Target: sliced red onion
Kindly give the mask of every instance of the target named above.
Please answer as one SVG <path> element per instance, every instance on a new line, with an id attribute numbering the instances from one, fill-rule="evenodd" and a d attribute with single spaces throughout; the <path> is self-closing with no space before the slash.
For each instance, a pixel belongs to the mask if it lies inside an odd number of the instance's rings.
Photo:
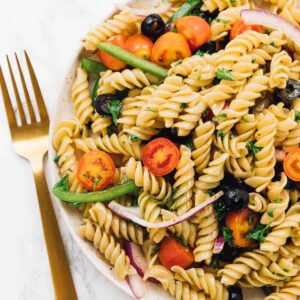
<path id="1" fill-rule="evenodd" d="M 173 23 L 168 23 L 170 24 L 166 24 L 165 31 L 168 32 L 172 30 L 175 26 Z"/>
<path id="2" fill-rule="evenodd" d="M 146 290 L 145 283 L 141 277 L 137 275 L 128 275 L 126 278 L 129 285 L 135 298 L 138 299 L 142 299 L 145 295 Z"/>
<path id="3" fill-rule="evenodd" d="M 126 4 L 118 4 L 116 5 L 119 10 L 124 11 L 130 11 L 136 15 L 142 17 L 147 16 L 150 14 L 162 14 L 166 12 L 170 9 L 172 5 L 170 2 L 161 0 L 151 0 L 153 1 L 145 0 L 136 0 L 130 2 Z"/>
<path id="4" fill-rule="evenodd" d="M 144 273 L 147 268 L 147 264 L 146 259 L 143 253 L 142 252 L 141 247 L 137 245 L 132 242 L 126 242 L 124 247 L 125 249 L 125 251 L 130 260 L 131 265 L 135 268 L 139 276 L 143 278 L 144 277 Z"/>
<path id="5" fill-rule="evenodd" d="M 254 9 L 245 9 L 241 11 L 241 17 L 244 21 L 246 25 L 261 25 L 269 27 L 273 29 L 278 30 L 283 33 L 291 39 L 298 46 L 300 46 L 300 27 L 296 26 L 285 19 L 277 15 L 266 10 Z"/>
<path id="6" fill-rule="evenodd" d="M 126 242 L 124 247 L 126 255 L 129 257 L 131 265 L 135 268 L 139 276 L 142 278 L 144 277 L 144 274 L 148 267 L 146 259 L 142 251 L 141 247 L 137 245 L 132 242 Z M 153 278 L 149 278 L 148 281 L 155 283 L 158 281 Z"/>
<path id="7" fill-rule="evenodd" d="M 154 229 L 157 229 L 170 227 L 189 219 L 191 217 L 196 214 L 207 206 L 211 204 L 221 197 L 224 193 L 221 191 L 209 198 L 199 205 L 193 208 L 184 214 L 177 216 L 174 220 L 170 220 L 156 223 L 149 222 L 136 215 L 131 212 L 130 208 L 121 205 L 115 201 L 110 202 L 108 206 L 114 213 L 125 219 L 130 220 L 135 223 L 143 227 Z"/>
<path id="8" fill-rule="evenodd" d="M 286 151 L 277 149 L 275 151 L 275 157 L 277 161 L 284 161 L 285 158 L 287 154 Z"/>
<path id="9" fill-rule="evenodd" d="M 223 237 L 224 236 L 220 236 L 216 239 L 213 250 L 213 254 L 217 254 L 221 252 L 222 251 L 224 247 L 225 241 Z"/>

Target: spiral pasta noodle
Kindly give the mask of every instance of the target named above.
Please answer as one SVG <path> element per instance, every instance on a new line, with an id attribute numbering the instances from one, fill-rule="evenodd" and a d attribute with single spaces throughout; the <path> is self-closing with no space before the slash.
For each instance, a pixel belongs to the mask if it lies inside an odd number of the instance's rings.
<path id="1" fill-rule="evenodd" d="M 256 189 L 256 193 L 264 190 L 271 181 L 275 173 L 274 168 L 276 161 L 274 154 L 275 154 L 274 139 L 276 132 L 277 120 L 270 112 L 264 115 L 260 115 L 257 125 L 257 131 L 255 135 L 256 141 L 255 146 L 260 147 L 261 150 L 255 154 L 256 159 L 253 177 L 247 178 L 245 181 L 246 183 Z"/>
<path id="2" fill-rule="evenodd" d="M 192 157 L 195 165 L 195 170 L 199 175 L 202 171 L 202 170 L 206 168 L 209 162 L 209 156 L 211 149 L 215 127 L 213 122 L 209 121 L 204 123 L 200 123 L 195 129 L 194 137 L 193 142 L 195 149 L 192 153 Z"/>
<path id="3" fill-rule="evenodd" d="M 210 299 L 215 300 L 228 300 L 228 292 L 226 288 L 217 280 L 213 274 L 206 273 L 203 269 L 199 268 L 192 268 L 185 270 L 179 266 L 175 266 L 171 268 L 175 274 L 175 278 L 180 281 L 188 283 L 192 288 L 200 291 L 204 291 L 206 295 L 209 295 Z"/>
<path id="4" fill-rule="evenodd" d="M 282 51 L 280 52 L 275 54 L 272 59 L 270 69 L 270 87 L 273 88 L 277 87 L 278 88 L 284 89 L 286 86 L 286 80 L 287 82 L 289 73 L 289 69 L 292 63 L 292 59 L 291 58 L 286 51 Z"/>
<path id="5" fill-rule="evenodd" d="M 154 198 L 150 195 L 144 192 L 139 195 L 138 199 L 138 203 L 140 208 L 141 213 L 146 221 L 153 222 L 155 223 L 160 222 L 163 220 L 161 214 L 161 209 L 158 205 Z M 161 240 L 165 237 L 166 233 L 166 229 L 164 228 L 160 228 L 162 229 L 148 229 L 150 239 L 157 243 L 161 242 Z"/>
<path id="6" fill-rule="evenodd" d="M 97 44 L 105 41 L 109 38 L 117 34 L 126 34 L 130 35 L 137 31 L 136 23 L 138 19 L 133 13 L 128 11 L 124 11 L 114 16 L 113 19 L 103 22 L 96 28 L 92 31 L 88 33 L 84 41 L 84 45 L 85 49 L 93 51 L 97 49 Z"/>
<path id="7" fill-rule="evenodd" d="M 76 113 L 76 115 L 82 124 L 86 124 L 91 118 L 93 111 L 92 100 L 90 96 L 90 93 L 88 89 L 89 85 L 87 72 L 80 68 L 78 68 L 77 71 L 75 81 L 73 85 L 72 84 L 71 95 L 71 99 L 73 100 L 74 104 L 74 109 Z"/>
<path id="8" fill-rule="evenodd" d="M 227 171 L 228 172 L 233 175 L 240 178 L 247 178 L 251 177 L 253 172 L 252 157 L 250 156 L 243 156 L 239 158 L 229 157 L 225 162 L 225 167 Z"/>
<path id="9" fill-rule="evenodd" d="M 196 299 L 201 300 L 205 300 L 205 294 L 198 292 L 190 287 L 188 283 L 184 282 L 176 281 L 173 273 L 163 266 L 161 265 L 155 265 L 145 271 L 144 280 L 150 278 L 154 278 L 161 283 L 162 287 L 166 290 L 168 290 L 170 294 L 179 300 L 191 300 Z"/>
<path id="10" fill-rule="evenodd" d="M 240 141 L 243 142 L 247 141 L 252 140 L 256 131 L 257 127 L 257 121 L 256 117 L 252 114 L 248 114 L 244 116 L 243 116 L 240 121 L 236 124 L 235 129 L 238 135 Z"/>
<path id="11" fill-rule="evenodd" d="M 93 242 L 95 249 L 99 250 L 100 253 L 103 254 L 106 259 L 114 266 L 115 274 L 118 279 L 125 279 L 125 276 L 137 274 L 135 270 L 130 264 L 129 258 L 125 255 L 125 251 L 121 248 L 120 244 L 116 242 L 113 236 L 100 229 L 99 225 L 96 225 L 87 219 L 85 219 L 84 224 L 80 226 L 79 231 L 81 237 L 85 238 L 90 241 Z"/>
<path id="12" fill-rule="evenodd" d="M 92 220 L 97 224 L 98 224 L 100 228 L 104 229 L 106 233 L 114 234 L 118 238 L 123 238 L 128 241 L 132 241 L 137 244 L 142 245 L 144 241 L 144 232 L 142 227 L 137 227 L 132 224 L 127 222 L 119 217 L 115 215 L 107 208 L 101 203 L 95 203 L 89 210 L 90 215 Z"/>
<path id="13" fill-rule="evenodd" d="M 204 0 L 201 9 L 205 11 L 207 10 L 210 12 L 212 12 L 216 10 L 217 9 L 220 11 L 222 11 L 227 8 L 229 7 L 236 6 L 242 6 L 247 3 L 247 1 L 241 0 L 237 1 L 223 0 Z"/>
<path id="14" fill-rule="evenodd" d="M 193 205 L 192 197 L 193 193 L 195 171 L 194 170 L 194 164 L 191 158 L 191 150 L 185 146 L 181 145 L 180 152 L 181 156 L 176 168 L 176 172 L 174 176 L 175 182 L 172 188 L 176 190 L 173 196 L 174 203 L 173 205 L 179 215 L 184 213 L 191 209 Z"/>
<path id="15" fill-rule="evenodd" d="M 249 194 L 249 201 L 248 208 L 256 212 L 262 213 L 266 212 L 268 205 L 268 200 L 267 200 L 261 195 L 257 193 L 254 192 Z"/>

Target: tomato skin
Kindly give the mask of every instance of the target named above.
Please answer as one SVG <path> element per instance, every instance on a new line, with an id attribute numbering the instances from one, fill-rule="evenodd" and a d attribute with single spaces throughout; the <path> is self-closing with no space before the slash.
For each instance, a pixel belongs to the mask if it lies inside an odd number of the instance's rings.
<path id="1" fill-rule="evenodd" d="M 185 37 L 189 44 L 192 51 L 194 51 L 199 47 L 208 41 L 211 35 L 211 30 L 209 25 L 203 18 L 196 16 L 187 16 L 179 18 L 174 22 L 178 32 L 182 34 Z"/>
<path id="2" fill-rule="evenodd" d="M 126 63 L 117 59 L 101 50 L 99 50 L 98 49 L 97 54 L 100 60 L 107 68 L 117 71 L 122 69 L 126 67 Z M 107 40 L 107 42 L 109 42 L 120 47 L 124 48 L 125 46 L 125 44 L 128 38 L 128 36 L 124 35 L 115 35 Z"/>
<path id="3" fill-rule="evenodd" d="M 188 42 L 182 34 L 173 32 L 169 32 L 162 35 L 155 43 L 152 50 L 151 61 L 156 64 L 166 68 L 170 67 L 171 63 L 192 55 Z"/>
<path id="4" fill-rule="evenodd" d="M 252 240 L 246 237 L 252 228 L 253 229 L 258 222 L 259 220 L 258 214 L 247 208 L 244 209 L 239 211 L 233 211 L 228 213 L 226 217 L 225 222 L 226 226 L 232 230 L 233 241 L 232 239 L 233 244 L 239 247 L 249 247 L 255 244 L 256 243 Z"/>
<path id="5" fill-rule="evenodd" d="M 283 166 L 285 174 L 291 179 L 295 181 L 300 182 L 300 148 L 296 148 L 287 154 L 287 155 L 284 159 Z"/>
<path id="6" fill-rule="evenodd" d="M 97 150 L 91 151 L 84 154 L 81 158 L 78 165 L 77 173 L 77 177 L 81 184 L 87 189 L 91 191 L 99 191 L 105 188 L 110 185 L 113 181 L 114 175 L 116 171 L 115 165 L 111 157 L 106 153 L 102 151 Z"/>
<path id="7" fill-rule="evenodd" d="M 146 167 L 153 175 L 158 176 L 164 176 L 168 174 L 173 171 L 176 167 L 178 163 L 180 156 L 180 152 L 176 145 L 169 140 L 165 138 L 156 138 L 147 144 L 144 148 L 142 152 L 142 159 L 143 163 Z"/>
<path id="8" fill-rule="evenodd" d="M 150 60 L 153 46 L 154 45 L 150 38 L 142 34 L 137 34 L 139 35 L 135 35 L 128 38 L 125 44 L 125 49 L 138 56 L 144 59 L 149 60 Z"/>
<path id="9" fill-rule="evenodd" d="M 260 25 L 246 25 L 243 20 L 239 20 L 237 21 L 236 21 L 230 32 L 230 40 L 234 39 L 234 38 L 240 34 L 244 33 L 245 31 L 250 30 L 256 31 L 262 33 L 264 33 L 264 27 Z"/>
<path id="10" fill-rule="evenodd" d="M 190 250 L 189 248 L 185 247 L 179 242 L 175 239 L 170 238 L 166 238 L 162 241 L 158 255 L 159 259 L 163 266 L 164 266 L 169 269 L 171 269 L 174 265 L 179 266 L 183 268 L 187 268 L 188 267 L 194 262 L 194 258 L 193 254 Z"/>

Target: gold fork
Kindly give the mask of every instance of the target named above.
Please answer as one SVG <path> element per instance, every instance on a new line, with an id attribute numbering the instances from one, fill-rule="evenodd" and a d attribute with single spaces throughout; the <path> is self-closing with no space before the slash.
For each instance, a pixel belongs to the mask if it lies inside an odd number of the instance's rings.
<path id="1" fill-rule="evenodd" d="M 54 288 L 55 299 L 60 300 L 77 300 L 76 292 L 72 278 L 62 240 L 49 193 L 44 173 L 43 158 L 47 151 L 49 126 L 49 120 L 47 112 L 36 76 L 26 51 L 24 51 L 27 65 L 40 117 L 40 122 L 36 119 L 22 70 L 17 55 L 15 54 L 18 70 L 19 72 L 31 122 L 27 124 L 23 107 L 15 79 L 8 56 L 7 57 L 8 68 L 10 73 L 20 119 L 22 125 L 18 126 L 16 117 L 1 67 L 0 68 L 0 82 L 3 98 L 12 138 L 13 147 L 16 153 L 30 162 L 34 177 L 37 193 L 42 223 L 46 244 L 51 272 Z"/>

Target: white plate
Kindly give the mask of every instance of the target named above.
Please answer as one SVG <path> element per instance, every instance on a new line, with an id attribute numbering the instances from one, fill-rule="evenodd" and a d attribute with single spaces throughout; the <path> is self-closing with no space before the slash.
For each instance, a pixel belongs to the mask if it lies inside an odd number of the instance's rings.
<path id="1" fill-rule="evenodd" d="M 78 228 L 82 222 L 82 214 L 76 209 L 69 205 L 65 205 L 51 194 L 52 200 L 58 208 L 66 225 L 69 229 L 73 238 L 77 243 L 84 254 L 90 261 L 102 274 L 119 288 L 132 297 L 132 293 L 126 281 L 120 281 L 115 278 L 112 268 L 103 257 L 96 254 L 96 251 L 91 242 L 83 239 L 77 233 Z M 76 56 L 73 64 L 65 79 L 60 98 L 59 98 L 56 106 L 55 113 L 51 121 L 50 128 L 49 152 L 48 153 L 50 177 L 50 187 L 53 187 L 54 185 L 60 178 L 56 164 L 53 161 L 56 155 L 56 153 L 52 146 L 53 134 L 55 125 L 62 119 L 74 116 L 73 104 L 70 95 L 70 90 L 75 77 L 75 72 L 78 65 L 83 51 L 81 49 Z M 147 288 L 145 300 L 170 300 L 174 299 L 158 285 L 149 283 L 147 283 Z M 257 299 L 255 300 L 263 299 L 263 295 L 260 290 L 256 289 L 244 289 L 244 300 Z M 108 19 L 113 14 L 108 14 L 104 19 Z"/>

